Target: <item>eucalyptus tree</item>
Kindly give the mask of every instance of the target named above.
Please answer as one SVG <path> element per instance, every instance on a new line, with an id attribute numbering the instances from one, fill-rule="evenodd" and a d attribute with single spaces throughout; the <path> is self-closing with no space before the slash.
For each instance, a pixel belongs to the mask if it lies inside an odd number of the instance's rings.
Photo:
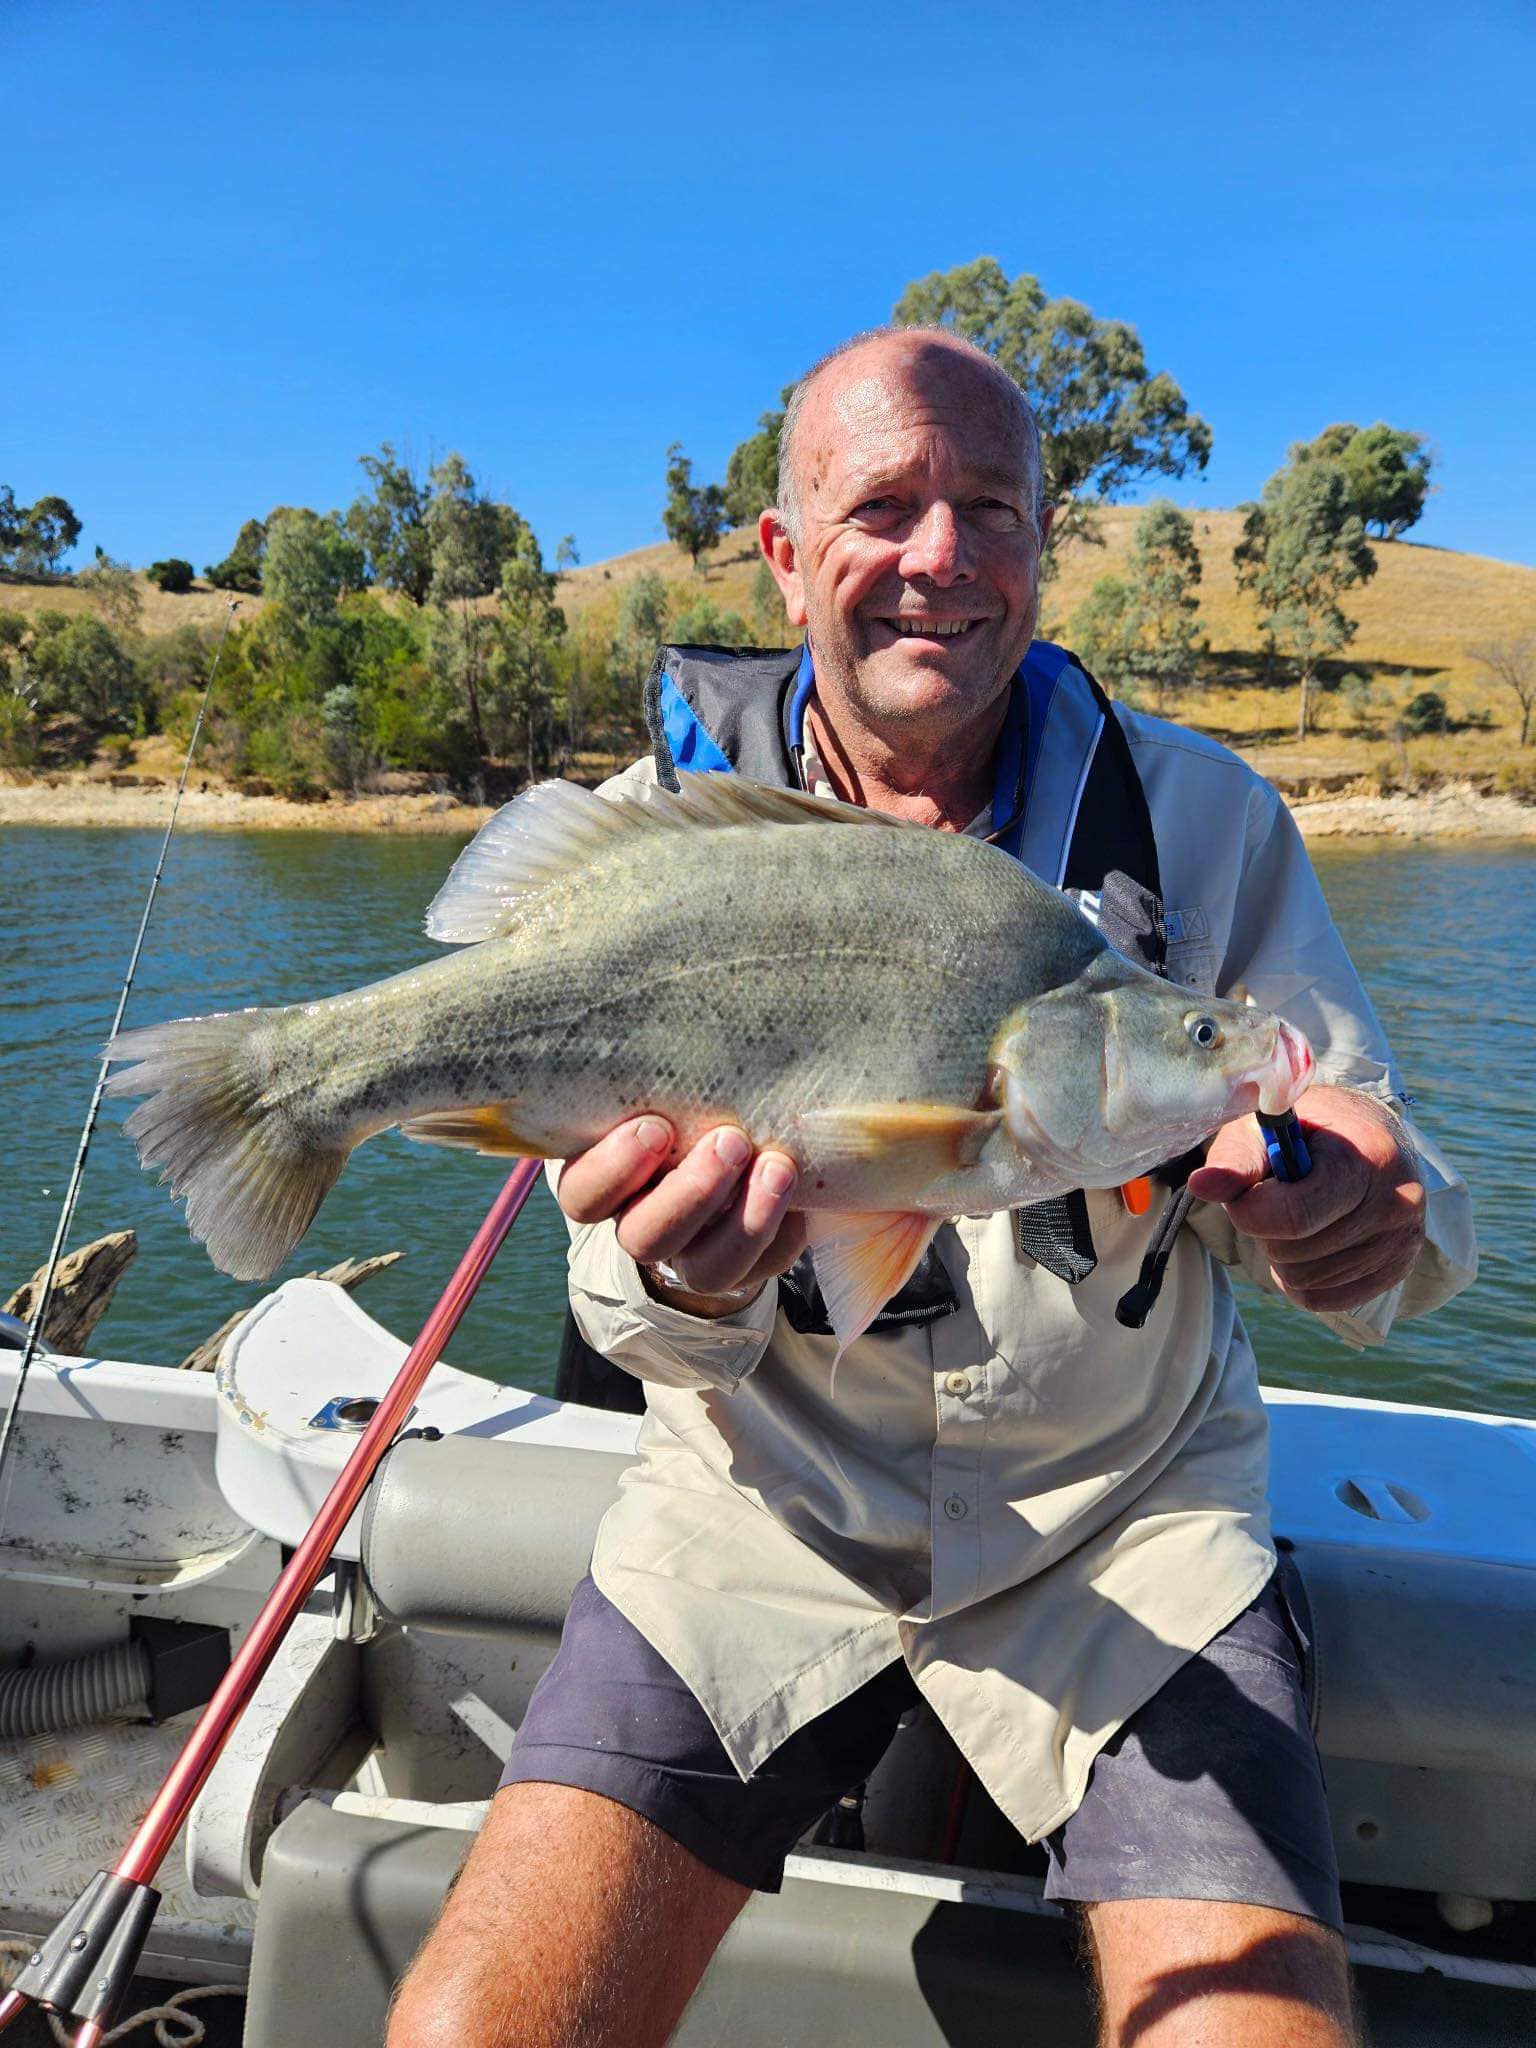
<path id="1" fill-rule="evenodd" d="M 418 608 L 427 605 L 433 578 L 432 539 L 428 518 L 432 488 L 386 440 L 377 453 L 358 457 L 372 490 L 353 499 L 343 522 L 350 537 L 364 550 L 371 582 L 406 596 Z"/>
<path id="2" fill-rule="evenodd" d="M 663 512 L 663 527 L 670 540 L 688 553 L 695 571 L 702 556 L 717 544 L 727 525 L 725 491 L 718 485 L 695 486 L 692 482 L 692 463 L 678 442 L 668 448 L 666 478 L 667 496 Z"/>
<path id="3" fill-rule="evenodd" d="M 1091 506 L 1113 500 L 1137 482 L 1156 476 L 1178 477 L 1207 466 L 1212 443 L 1211 428 L 1193 412 L 1176 380 L 1166 371 L 1150 372 L 1137 329 L 1122 321 L 1098 318 L 1082 303 L 1063 297 L 1049 298 L 1036 277 L 1022 273 L 1010 279 L 994 258 L 983 258 L 909 283 L 892 312 L 895 325 L 945 327 L 987 351 L 1024 391 L 1035 412 L 1040 430 L 1043 495 L 1060 506 L 1053 534 L 1053 548 L 1071 538 L 1100 539 Z"/>
<path id="4" fill-rule="evenodd" d="M 1378 422 L 1364 430 L 1350 423 L 1332 424 L 1311 442 L 1294 444 L 1289 459 L 1297 465 L 1313 460 L 1337 460 L 1347 481 L 1353 506 L 1367 532 L 1393 541 L 1421 518 L 1429 492 L 1433 459 L 1422 436 Z"/>
<path id="5" fill-rule="evenodd" d="M 1238 581 L 1258 602 L 1261 626 L 1295 667 L 1299 688 L 1297 736 L 1304 739 L 1309 727 L 1312 691 L 1322 660 L 1347 646 L 1358 626 L 1340 605 L 1341 593 L 1373 576 L 1377 565 L 1340 461 L 1313 457 L 1290 463 L 1267 481 L 1260 502 L 1239 508 L 1245 514 L 1243 538 L 1233 552 Z"/>

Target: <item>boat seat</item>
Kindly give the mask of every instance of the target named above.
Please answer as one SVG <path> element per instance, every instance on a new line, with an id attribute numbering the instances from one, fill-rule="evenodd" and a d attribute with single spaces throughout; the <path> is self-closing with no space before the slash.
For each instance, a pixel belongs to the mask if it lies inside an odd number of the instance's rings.
<path id="1" fill-rule="evenodd" d="M 1532 1430 L 1501 1435 L 1471 1419 L 1372 1405 L 1292 1400 L 1271 1407 L 1276 1439 L 1276 1521 L 1306 1587 L 1315 1657 L 1316 1719 L 1343 1874 L 1352 1880 L 1499 1899 L 1536 1899 L 1536 1575 L 1497 1533 L 1500 1491 L 1530 1484 Z M 364 1507 L 360 1555 L 371 1600 L 387 1620 L 451 1633 L 554 1641 L 591 1554 L 597 1526 L 632 1455 L 507 1438 L 404 1439 L 389 1455 Z M 1479 1543 L 1466 1485 L 1496 1510 Z"/>

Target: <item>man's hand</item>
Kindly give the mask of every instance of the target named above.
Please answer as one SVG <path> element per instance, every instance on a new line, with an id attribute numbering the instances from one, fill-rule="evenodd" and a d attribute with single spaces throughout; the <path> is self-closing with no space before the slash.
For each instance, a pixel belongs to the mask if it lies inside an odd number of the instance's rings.
<path id="1" fill-rule="evenodd" d="M 618 1244 L 639 1264 L 647 1291 L 661 1303 L 704 1317 L 723 1317 L 741 1309 L 744 1301 L 793 1263 L 806 1243 L 803 1216 L 786 1213 L 798 1178 L 794 1162 L 781 1152 L 765 1151 L 754 1158 L 751 1140 L 735 1125 L 722 1125 L 704 1134 L 684 1157 L 668 1168 L 676 1138 L 671 1126 L 658 1116 L 649 1115 L 628 1121 L 567 1162 L 558 1182 L 558 1200 L 565 1213 L 578 1224 L 618 1218 Z M 685 1284 L 680 1288 L 664 1284 L 647 1268 L 664 1260 Z"/>
<path id="2" fill-rule="evenodd" d="M 1189 1188 L 1197 1198 L 1222 1205 L 1236 1228 L 1260 1245 L 1279 1290 L 1302 1308 L 1316 1312 L 1348 1312 L 1375 1298 L 1408 1275 L 1423 1243 L 1426 1196 L 1396 1122 L 1387 1110 L 1351 1090 L 1319 1085 L 1308 1090 L 1298 1109 L 1314 1168 L 1301 1182 L 1272 1180 L 1257 1121 L 1249 1116 L 1222 1127 L 1211 1143 L 1205 1164 L 1190 1175 Z"/>

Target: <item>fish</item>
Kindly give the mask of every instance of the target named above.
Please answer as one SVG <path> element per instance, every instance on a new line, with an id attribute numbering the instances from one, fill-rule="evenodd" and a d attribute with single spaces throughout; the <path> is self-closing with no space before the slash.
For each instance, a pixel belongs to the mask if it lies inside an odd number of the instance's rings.
<path id="1" fill-rule="evenodd" d="M 841 1352 L 910 1276 L 942 1220 L 1025 1206 L 1073 1189 L 1117 1187 L 1185 1152 L 1237 1115 L 1289 1109 L 1312 1077 L 1313 1057 L 1302 1033 L 1267 1010 L 1182 989 L 1121 956 L 1068 897 L 986 842 L 741 777 L 683 772 L 676 792 L 635 776 L 598 793 L 561 780 L 536 784 L 498 811 L 461 855 L 426 914 L 427 935 L 458 949 L 365 987 L 286 1007 L 233 1010 L 126 1030 L 110 1042 L 112 1096 L 144 1096 L 124 1124 L 146 1168 L 159 1169 L 216 1266 L 244 1281 L 268 1278 L 294 1250 L 356 1145 L 392 1127 L 413 1140 L 488 1153 L 566 1159 L 643 1110 L 672 1122 L 678 1154 L 724 1120 L 793 1158 L 817 1274 Z"/>

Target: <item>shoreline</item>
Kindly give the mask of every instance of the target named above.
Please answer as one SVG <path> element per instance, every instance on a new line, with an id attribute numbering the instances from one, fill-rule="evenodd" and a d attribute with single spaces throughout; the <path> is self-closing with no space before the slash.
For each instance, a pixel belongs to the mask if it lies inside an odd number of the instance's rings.
<path id="1" fill-rule="evenodd" d="M 179 830 L 288 830 L 470 837 L 493 813 L 495 806 L 478 806 L 445 794 L 333 796 L 328 801 L 305 803 L 205 786 L 187 789 L 178 820 Z M 1347 794 L 1287 800 L 1304 839 L 1354 837 L 1404 840 L 1536 840 L 1536 807 L 1506 796 L 1483 794 L 1468 784 L 1451 784 L 1418 794 Z M 0 782 L 0 827 L 164 828 L 173 794 L 173 785 L 123 787 L 83 778 L 57 781 Z"/>
<path id="2" fill-rule="evenodd" d="M 444 793 L 332 796 L 326 801 L 300 802 L 273 796 L 251 795 L 205 783 L 188 785 L 178 816 L 178 830 L 296 830 L 310 832 L 394 833 L 470 837 L 493 815 L 495 806 L 477 806 Z M 175 792 L 172 782 L 125 787 L 83 777 L 21 784 L 0 780 L 0 826 L 42 826 L 68 828 L 164 828 Z"/>

